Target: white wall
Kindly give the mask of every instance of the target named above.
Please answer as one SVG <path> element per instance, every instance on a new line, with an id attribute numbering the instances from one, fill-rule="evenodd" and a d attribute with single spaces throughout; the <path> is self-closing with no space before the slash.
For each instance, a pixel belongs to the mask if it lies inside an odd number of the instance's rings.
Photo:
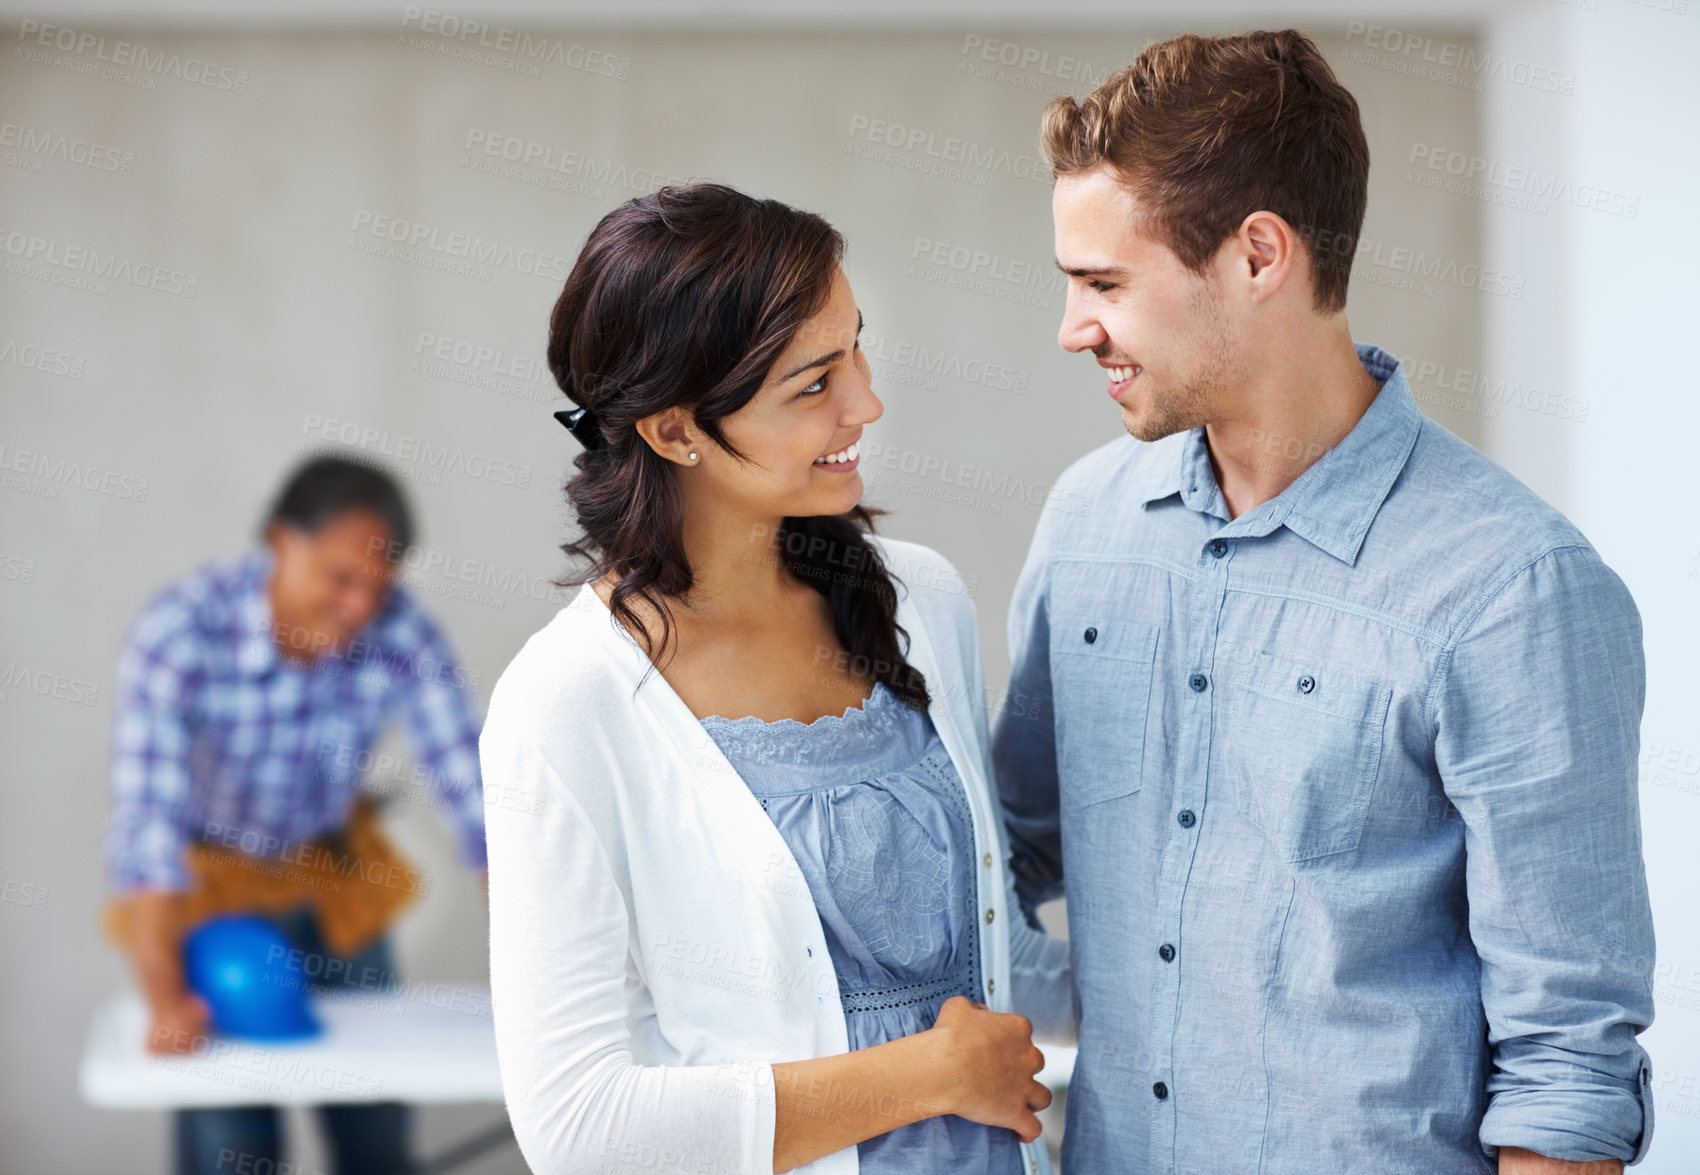
<path id="1" fill-rule="evenodd" d="M 0 661 L 101 685 L 92 707 L 14 689 L 0 706 L 4 879 L 47 889 L 45 909 L 0 904 L 8 949 L 0 980 L 0 1167 L 21 1171 L 164 1167 L 164 1119 L 90 1111 L 75 1097 L 74 1067 L 88 1008 L 124 974 L 94 930 L 111 667 L 124 626 L 146 595 L 196 562 L 240 547 L 313 420 L 336 420 L 462 448 L 529 471 L 526 488 L 404 464 L 426 551 L 545 595 L 566 521 L 558 490 L 575 447 L 548 415 L 556 393 L 536 361 L 559 280 L 493 265 L 487 281 L 359 251 L 368 215 L 466 233 L 569 260 L 597 216 L 660 177 L 714 178 L 821 211 L 843 230 L 886 417 L 869 432 L 895 458 L 945 466 L 919 478 L 869 462 L 870 501 L 893 508 L 886 530 L 941 547 L 972 577 L 992 688 L 1007 676 L 1003 613 L 1046 486 L 1068 459 L 1118 432 L 1089 364 L 1058 351 L 1047 186 L 1024 177 L 1044 99 L 1058 87 L 1080 91 L 1176 24 L 1076 11 L 1069 31 L 984 23 L 956 12 L 910 32 L 866 28 L 819 35 L 748 20 L 738 32 L 528 28 L 563 46 L 630 59 L 626 78 L 546 65 L 536 76 L 456 58 L 394 6 L 359 29 L 236 32 L 172 23 L 137 30 L 84 22 L 73 27 L 245 73 L 241 94 L 164 77 L 150 90 L 77 71 L 93 54 L 0 57 L 0 123 L 112 148 L 128 168 L 116 173 L 11 149 L 0 177 L 0 228 L 194 276 L 194 298 L 114 282 L 101 294 L 13 271 L 0 272 L 0 342 L 66 353 L 74 378 L 0 359 L 0 444 L 148 483 L 146 500 L 26 479 L 0 494 Z M 1375 161 L 1366 238 L 1474 262 L 1508 252 L 1530 293 L 1516 300 L 1456 288 L 1399 289 L 1397 267 L 1360 262 L 1350 308 L 1356 335 L 1449 371 L 1520 373 L 1594 401 L 1584 424 L 1443 392 L 1441 374 L 1417 388 L 1430 414 L 1496 456 L 1579 519 L 1643 602 L 1655 675 L 1647 738 L 1700 753 L 1677 698 L 1693 698 L 1692 635 L 1697 528 L 1617 542 L 1643 525 L 1604 503 L 1659 476 L 1649 444 L 1672 471 L 1693 433 L 1659 423 L 1685 410 L 1680 370 L 1663 379 L 1591 372 L 1601 340 L 1641 338 L 1655 313 L 1677 322 L 1678 277 L 1660 269 L 1693 168 L 1583 113 L 1616 109 L 1653 140 L 1696 107 L 1675 56 L 1695 21 L 1602 0 L 1598 14 L 1546 4 L 1495 28 L 1493 37 L 1536 38 L 1591 87 L 1559 102 L 1519 87 L 1436 84 L 1368 52 L 1360 15 L 1238 10 L 1231 28 L 1299 23 L 1323 43 L 1363 105 Z M 1482 115 L 1491 134 L 1583 161 L 1644 198 L 1640 220 L 1520 215 L 1420 185 L 1406 174 L 1416 144 L 1483 156 Z M 486 930 L 475 884 L 457 869 L 436 817 L 417 805 L 397 814 L 397 834 L 438 883 L 399 931 L 404 966 L 414 976 L 480 978 Z M 420 581 L 487 693 L 496 673 L 557 604 L 486 586 L 468 600 L 450 575 Z M 1695 792 L 1648 788 L 1649 849 L 1663 944 L 1681 941 L 1683 877 L 1673 839 L 1695 824 Z M 563 191 L 473 169 L 475 132 L 592 156 L 591 173 Z M 998 163 L 947 178 L 918 171 L 925 147 L 892 161 L 864 158 L 875 120 L 991 149 Z M 1086 63 L 1068 78 L 1029 67 L 977 78 L 971 35 Z M 425 334 L 499 350 L 520 369 L 416 368 Z M 1658 1034 L 1690 1022 L 1654 1065 L 1700 1073 L 1692 1011 L 1664 1001 Z M 1626 296 L 1624 233 L 1644 249 L 1635 276 L 1663 294 L 1622 323 L 1608 312 Z M 1021 392 L 924 370 L 916 346 L 950 363 L 1006 370 Z M 1690 1170 L 1679 1148 L 1680 1112 L 1665 1115 L 1651 1170 Z M 1012 281 L 951 267 L 951 246 L 988 255 L 980 270 L 1030 267 L 1034 277 Z M 489 1111 L 426 1114 L 428 1149 Z M 1648 77 L 1667 88 L 1661 115 L 1614 87 Z M 986 489 L 949 500 L 947 483 L 964 464 L 984 471 Z M 1471 28 L 1405 25 L 1444 43 L 1474 45 Z M 480 1170 L 519 1170 L 511 1153 Z"/>

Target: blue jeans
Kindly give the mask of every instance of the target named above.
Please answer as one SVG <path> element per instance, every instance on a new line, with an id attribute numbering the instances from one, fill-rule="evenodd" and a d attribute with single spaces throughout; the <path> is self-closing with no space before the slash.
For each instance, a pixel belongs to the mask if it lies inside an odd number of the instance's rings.
<path id="1" fill-rule="evenodd" d="M 269 1105 L 175 1110 L 175 1175 L 316 1175 L 280 1164 L 283 1136 L 278 1109 Z M 401 1102 L 318 1105 L 316 1112 L 333 1155 L 333 1170 L 339 1175 L 408 1175 L 413 1168 L 408 1142 L 412 1109 Z M 302 907 L 290 914 L 271 916 L 287 939 L 302 953 L 305 974 L 322 977 L 335 970 L 336 978 L 312 980 L 312 990 L 341 986 L 381 990 L 395 979 L 390 942 L 383 936 L 352 956 L 334 956 L 325 945 L 310 907 Z M 347 964 L 339 969 L 328 965 L 332 959 Z"/>

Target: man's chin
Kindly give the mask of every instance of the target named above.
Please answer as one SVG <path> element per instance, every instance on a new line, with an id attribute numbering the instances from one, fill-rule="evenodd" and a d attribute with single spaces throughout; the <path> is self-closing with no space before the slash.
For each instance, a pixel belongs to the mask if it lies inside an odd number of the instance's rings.
<path id="1" fill-rule="evenodd" d="M 1145 442 L 1157 441 L 1165 437 L 1184 430 L 1188 426 L 1171 418 L 1153 418 L 1138 414 L 1124 405 L 1122 411 L 1122 421 L 1128 433 L 1136 439 Z"/>

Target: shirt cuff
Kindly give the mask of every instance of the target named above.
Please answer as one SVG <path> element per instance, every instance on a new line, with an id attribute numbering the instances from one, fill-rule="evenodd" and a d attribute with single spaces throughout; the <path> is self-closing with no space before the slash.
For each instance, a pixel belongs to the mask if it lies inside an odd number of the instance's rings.
<path id="1" fill-rule="evenodd" d="M 188 891 L 191 887 L 188 872 L 182 865 L 163 861 L 129 861 L 108 869 L 108 891 L 111 896 L 126 897 L 138 891 L 150 891 L 179 893 Z"/>
<path id="2" fill-rule="evenodd" d="M 468 868 L 475 871 L 486 870 L 488 866 L 487 845 L 483 826 L 481 823 L 477 828 L 467 830 L 463 838 L 462 849 L 462 857 Z"/>
<path id="3" fill-rule="evenodd" d="M 1583 1090 L 1544 1088 L 1508 1090 L 1492 1096 L 1478 1133 L 1482 1151 L 1493 1158 L 1502 1146 L 1520 1147 L 1551 1158 L 1573 1161 L 1617 1159 L 1629 1164 L 1638 1163 L 1646 1154 L 1653 1131 L 1654 1106 L 1651 1089 L 1650 1063 L 1643 1055 L 1636 1090 L 1602 1087 Z"/>

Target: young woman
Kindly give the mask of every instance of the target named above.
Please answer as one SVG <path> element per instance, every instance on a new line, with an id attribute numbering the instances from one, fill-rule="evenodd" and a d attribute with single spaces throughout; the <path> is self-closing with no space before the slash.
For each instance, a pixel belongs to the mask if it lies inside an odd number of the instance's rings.
<path id="1" fill-rule="evenodd" d="M 481 742 L 489 863 L 494 1024 L 509 1112 L 524 1156 L 536 1172 L 816 1173 L 1025 1175 L 1049 1171 L 1035 1113 L 1050 1103 L 1032 1038 L 1071 1040 L 1076 1016 L 1065 944 L 1030 929 L 1011 894 L 993 790 L 974 607 L 952 565 L 924 546 L 874 536 L 858 467 L 861 430 L 882 413 L 857 341 L 862 321 L 840 263 L 844 241 L 821 217 L 713 184 L 693 184 L 630 200 L 604 217 L 587 240 L 552 314 L 547 355 L 556 380 L 580 411 L 559 414 L 586 447 L 566 488 L 584 536 L 562 549 L 589 562 L 576 597 L 526 643 L 496 684 Z"/>

